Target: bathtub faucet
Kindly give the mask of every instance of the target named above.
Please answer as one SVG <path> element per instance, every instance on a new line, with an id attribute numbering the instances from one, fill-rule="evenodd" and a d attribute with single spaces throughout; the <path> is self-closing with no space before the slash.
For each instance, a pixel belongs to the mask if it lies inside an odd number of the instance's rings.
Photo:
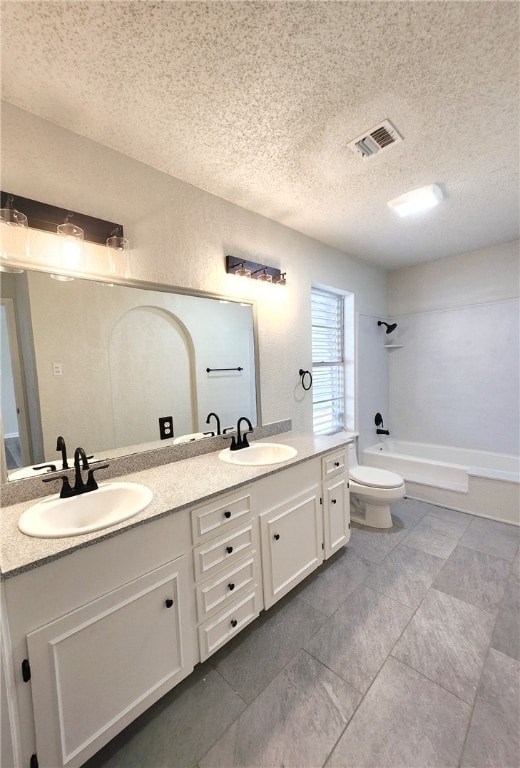
<path id="1" fill-rule="evenodd" d="M 376 434 L 379 435 L 390 435 L 389 431 L 384 429 L 384 425 L 382 416 L 380 413 L 376 413 L 374 421 L 377 428 L 376 430 Z"/>

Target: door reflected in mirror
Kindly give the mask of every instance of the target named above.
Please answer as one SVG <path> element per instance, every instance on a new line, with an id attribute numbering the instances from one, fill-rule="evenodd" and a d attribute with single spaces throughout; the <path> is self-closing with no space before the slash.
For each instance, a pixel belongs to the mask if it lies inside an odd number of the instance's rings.
<path id="1" fill-rule="evenodd" d="M 222 429 L 236 424 L 238 417 L 247 415 L 255 426 L 258 422 L 257 410 L 254 313 L 252 304 L 184 294 L 159 286 L 128 286 L 78 279 L 67 282 L 53 281 L 48 274 L 29 271 L 19 275 L 2 275 L 2 341 L 8 364 L 2 371 L 19 371 L 17 385 L 11 372 L 12 386 L 2 390 L 5 453 L 9 480 L 36 474 L 31 467 L 48 462 L 61 469 L 61 457 L 56 451 L 56 437 L 63 434 L 70 452 L 80 445 L 91 455 L 113 457 L 178 443 L 186 433 L 201 438 L 215 430 L 215 422 L 208 426 L 205 420 L 210 412 L 218 413 Z"/>

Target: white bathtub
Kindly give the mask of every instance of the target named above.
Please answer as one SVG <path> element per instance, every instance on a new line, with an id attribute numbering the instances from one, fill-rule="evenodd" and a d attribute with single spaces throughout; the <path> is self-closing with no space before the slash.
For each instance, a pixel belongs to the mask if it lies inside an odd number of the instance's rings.
<path id="1" fill-rule="evenodd" d="M 520 525 L 520 457 L 511 455 L 388 439 L 370 447 L 363 452 L 362 463 L 366 465 L 391 470 L 405 478 L 408 497 L 430 502 L 490 518 Z"/>

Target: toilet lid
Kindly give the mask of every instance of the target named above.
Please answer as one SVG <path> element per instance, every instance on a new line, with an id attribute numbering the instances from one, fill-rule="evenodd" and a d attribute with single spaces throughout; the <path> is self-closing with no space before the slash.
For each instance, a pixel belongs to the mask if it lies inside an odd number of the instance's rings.
<path id="1" fill-rule="evenodd" d="M 379 488 L 395 488 L 400 487 L 403 483 L 402 477 L 393 472 L 376 468 L 364 466 L 355 466 L 349 472 L 350 477 L 353 481 L 362 485 Z"/>

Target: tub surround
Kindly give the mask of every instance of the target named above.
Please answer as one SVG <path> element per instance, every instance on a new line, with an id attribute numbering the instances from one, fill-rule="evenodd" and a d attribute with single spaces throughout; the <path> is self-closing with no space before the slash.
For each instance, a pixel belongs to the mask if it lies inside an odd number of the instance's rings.
<path id="1" fill-rule="evenodd" d="M 318 436 L 288 432 L 269 437 L 269 441 L 282 443 L 294 447 L 298 452 L 296 457 L 281 464 L 260 467 L 231 465 L 219 460 L 217 453 L 208 453 L 186 459 L 180 462 L 147 468 L 125 475 L 125 481 L 141 483 L 153 491 L 153 499 L 150 505 L 139 514 L 127 521 L 104 530 L 65 539 L 39 539 L 26 536 L 18 530 L 17 523 L 20 516 L 34 501 L 27 500 L 2 508 L 0 528 L 3 543 L 0 562 L 0 569 L 3 580 L 104 540 L 116 536 L 120 533 L 209 500 L 220 494 L 231 491 L 258 479 L 274 475 L 290 466 L 299 464 L 310 458 L 322 455 L 355 439 L 356 433 L 343 432 L 330 436 Z M 138 457 L 127 457 L 136 461 L 146 461 L 147 454 L 142 454 Z M 208 442 L 214 442 L 217 438 L 188 445 L 189 448 Z M 43 485 L 39 478 L 40 492 L 48 487 Z M 29 482 L 39 481 L 36 477 Z"/>

